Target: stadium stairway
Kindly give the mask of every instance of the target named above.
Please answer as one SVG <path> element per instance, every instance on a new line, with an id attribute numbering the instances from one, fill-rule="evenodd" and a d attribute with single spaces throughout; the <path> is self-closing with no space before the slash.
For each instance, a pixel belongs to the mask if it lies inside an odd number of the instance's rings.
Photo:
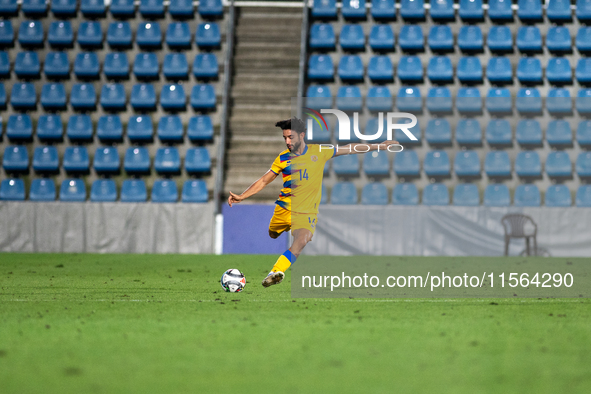
<path id="1" fill-rule="evenodd" d="M 229 141 L 226 156 L 226 171 L 225 194 L 229 191 L 240 193 L 269 169 L 273 160 L 285 147 L 280 132 L 273 126 L 276 121 L 291 117 L 291 98 L 297 96 L 298 74 L 302 17 L 302 8 L 274 7 L 238 7 L 237 12 L 233 68 L 234 72 L 231 91 L 232 108 L 229 120 Z M 273 201 L 279 195 L 280 179 L 252 198 L 252 201 L 263 202 Z"/>

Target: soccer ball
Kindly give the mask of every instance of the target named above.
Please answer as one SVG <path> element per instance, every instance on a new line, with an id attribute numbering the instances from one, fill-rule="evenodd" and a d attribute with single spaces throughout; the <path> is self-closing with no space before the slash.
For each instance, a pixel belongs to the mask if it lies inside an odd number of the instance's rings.
<path id="1" fill-rule="evenodd" d="M 239 292 L 243 290 L 245 286 L 246 282 L 245 277 L 242 272 L 237 269 L 229 269 L 225 271 L 221 278 L 221 285 L 223 289 L 227 292 Z"/>

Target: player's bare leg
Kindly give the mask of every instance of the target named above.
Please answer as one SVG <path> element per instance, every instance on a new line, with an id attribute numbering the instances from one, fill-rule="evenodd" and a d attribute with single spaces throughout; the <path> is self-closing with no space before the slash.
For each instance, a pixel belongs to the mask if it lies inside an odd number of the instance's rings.
<path id="1" fill-rule="evenodd" d="M 262 285 L 265 287 L 281 283 L 285 276 L 284 271 L 288 269 L 295 260 L 300 255 L 306 244 L 312 240 L 313 234 L 307 229 L 302 228 L 292 231 L 294 239 L 291 247 L 280 257 L 267 277 L 263 280 Z"/>

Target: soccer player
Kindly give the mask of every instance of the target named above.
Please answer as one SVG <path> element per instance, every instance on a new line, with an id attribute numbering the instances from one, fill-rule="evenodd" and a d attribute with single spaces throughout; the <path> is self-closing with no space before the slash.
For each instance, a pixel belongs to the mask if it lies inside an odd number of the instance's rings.
<path id="1" fill-rule="evenodd" d="M 317 223 L 318 208 L 321 198 L 323 173 L 326 162 L 333 157 L 347 154 L 364 153 L 369 151 L 384 150 L 391 145 L 398 145 L 398 141 L 388 141 L 378 144 L 360 144 L 352 143 L 338 148 L 324 145 L 308 144 L 304 141 L 305 133 L 305 124 L 301 119 L 295 117 L 277 122 L 275 126 L 281 128 L 287 149 L 280 153 L 267 172 L 250 186 L 240 195 L 230 192 L 228 203 L 230 207 L 258 193 L 281 174 L 283 179 L 283 187 L 276 202 L 274 213 L 269 225 L 269 236 L 274 239 L 280 236 L 283 232 L 292 230 L 293 242 L 290 248 L 278 258 L 271 271 L 261 284 L 265 287 L 280 283 L 283 279 L 285 271 L 294 263 L 308 242 L 312 239 Z M 358 153 L 354 148 L 359 145 L 365 145 Z"/>

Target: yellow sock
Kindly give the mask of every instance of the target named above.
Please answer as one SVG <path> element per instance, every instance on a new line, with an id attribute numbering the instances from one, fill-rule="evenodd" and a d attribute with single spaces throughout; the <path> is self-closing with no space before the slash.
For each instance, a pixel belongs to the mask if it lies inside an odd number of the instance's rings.
<path id="1" fill-rule="evenodd" d="M 295 262 L 296 258 L 291 252 L 288 248 L 288 250 L 278 258 L 271 271 L 272 272 L 277 272 L 279 271 L 284 272 L 291 266 L 292 262 Z"/>

